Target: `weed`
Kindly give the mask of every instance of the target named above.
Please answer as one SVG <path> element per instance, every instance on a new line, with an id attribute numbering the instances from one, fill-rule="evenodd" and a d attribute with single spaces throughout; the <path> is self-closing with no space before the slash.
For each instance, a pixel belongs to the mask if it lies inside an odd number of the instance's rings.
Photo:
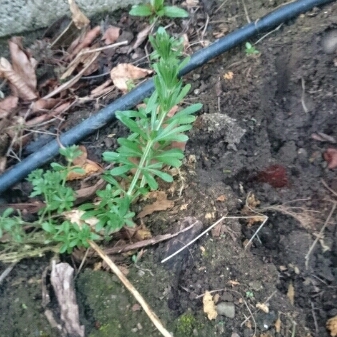
<path id="1" fill-rule="evenodd" d="M 142 4 L 133 6 L 129 13 L 130 15 L 146 17 L 149 17 L 151 23 L 155 21 L 159 18 L 164 16 L 172 18 L 181 18 L 188 17 L 188 12 L 178 7 L 174 6 L 168 6 L 164 5 L 164 0 L 151 0 L 149 4 Z"/>
<path id="2" fill-rule="evenodd" d="M 81 223 L 75 223 L 65 216 L 65 212 L 74 209 L 75 192 L 67 183 L 67 177 L 70 172 L 82 173 L 81 169 L 73 167 L 72 161 L 82 154 L 77 146 L 62 148 L 59 152 L 66 158 L 67 166 L 52 162 L 50 170 L 37 169 L 29 175 L 28 179 L 33 185 L 32 197 L 41 196 L 45 203 L 45 207 L 39 211 L 39 220 L 28 225 L 33 229 L 30 234 L 40 233 L 39 229 L 43 230 L 44 235 L 38 237 L 44 243 L 59 247 L 60 253 L 71 252 L 74 247 L 88 247 L 88 240 L 96 240 L 106 237 L 119 230 L 125 225 L 134 226 L 133 218 L 135 214 L 130 210 L 130 206 L 138 197 L 158 188 L 158 179 L 168 182 L 173 182 L 173 177 L 165 170 L 165 166 L 176 167 L 181 166 L 184 155 L 182 149 L 172 146 L 172 142 L 185 142 L 189 139 L 184 133 L 190 130 L 195 119 L 193 114 L 201 108 L 202 104 L 195 104 L 184 108 L 173 115 L 172 110 L 181 103 L 190 90 L 190 84 L 184 85 L 178 75 L 180 70 L 186 65 L 188 59 L 181 61 L 180 57 L 183 49 L 182 42 L 170 37 L 163 28 L 159 28 L 155 37 L 149 37 L 154 50 L 151 56 L 156 74 L 154 78 L 155 89 L 152 95 L 136 110 L 117 112 L 116 116 L 131 132 L 128 137 L 118 139 L 119 147 L 116 152 L 107 152 L 103 153 L 104 160 L 110 163 L 114 163 L 114 168 L 105 172 L 104 177 L 108 184 L 105 189 L 97 192 L 98 203 L 88 203 L 79 207 L 84 213 L 81 218 Z M 7 232 L 15 242 L 27 242 L 32 239 L 23 229 L 24 222 L 20 216 L 13 216 L 13 209 L 7 209 L 0 218 L 0 238 Z M 93 217 L 97 220 L 94 229 L 86 224 L 85 220 Z"/>
<path id="3" fill-rule="evenodd" d="M 245 51 L 246 55 L 255 55 L 260 53 L 251 43 L 247 42 L 246 41 L 245 47 Z"/>

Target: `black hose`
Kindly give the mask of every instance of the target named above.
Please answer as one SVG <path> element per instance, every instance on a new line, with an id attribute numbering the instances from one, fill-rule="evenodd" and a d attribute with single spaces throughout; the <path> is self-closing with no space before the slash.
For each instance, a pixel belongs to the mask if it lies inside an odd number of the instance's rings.
<path id="1" fill-rule="evenodd" d="M 265 32 L 296 16 L 313 8 L 334 1 L 332 0 L 300 0 L 295 2 L 282 6 L 264 17 L 237 30 L 218 40 L 211 45 L 193 54 L 190 61 L 186 67 L 181 71 L 181 75 L 184 75 L 204 64 L 213 58 L 244 42 L 248 41 L 251 37 L 258 33 Z M 129 109 L 140 103 L 143 99 L 151 94 L 154 89 L 153 81 L 149 80 L 144 83 L 130 92 L 112 103 L 89 118 L 60 136 L 61 143 L 65 146 L 73 145 L 114 119 L 116 111 L 121 111 Z M 33 170 L 48 162 L 59 153 L 58 141 L 54 140 L 44 146 L 37 152 L 31 155 L 0 176 L 0 194 L 27 176 Z"/>

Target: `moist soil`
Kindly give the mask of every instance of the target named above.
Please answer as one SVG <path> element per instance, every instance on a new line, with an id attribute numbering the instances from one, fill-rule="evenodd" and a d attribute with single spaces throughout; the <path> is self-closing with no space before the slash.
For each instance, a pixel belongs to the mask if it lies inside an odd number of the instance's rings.
<path id="1" fill-rule="evenodd" d="M 306 336 L 329 337 L 326 321 L 337 314 L 337 243 L 335 207 L 337 186 L 336 171 L 328 168 L 323 155 L 337 136 L 336 126 L 337 100 L 335 54 L 327 54 L 322 47 L 323 36 L 337 25 L 337 4 L 333 3 L 305 14 L 283 25 L 267 36 L 259 35 L 252 41 L 259 54 L 247 55 L 244 46 L 238 46 L 185 77 L 193 86 L 186 103 L 202 102 L 203 107 L 189 136 L 185 163 L 173 186 L 162 186 L 174 204 L 172 209 L 155 213 L 142 219 L 153 235 L 172 233 L 185 221 L 200 221 L 197 231 L 205 229 L 223 216 L 229 216 L 178 256 L 162 264 L 161 260 L 190 238 L 183 237 L 145 249 L 140 260 L 134 265 L 130 256 L 117 256 L 115 261 L 129 270 L 128 277 L 174 336 L 212 336 L 241 337 Z M 87 336 L 160 336 L 133 298 L 113 274 L 103 270 L 95 270 L 88 261 L 75 280 L 77 300 Z M 59 336 L 58 332 L 48 325 L 41 302 L 41 275 L 49 263 L 51 255 L 38 259 L 27 259 L 20 262 L 1 285 L 0 318 L 0 336 Z M 221 3 L 211 2 L 199 11 L 195 26 L 209 18 L 208 26 L 200 40 L 204 44 L 214 41 L 216 34 L 229 32 L 246 24 L 248 18 L 253 21 L 279 6 L 283 1 L 245 1 L 246 12 L 242 2 L 228 1 L 216 12 Z M 108 134 L 125 135 L 125 130 L 115 122 L 83 142 L 89 153 L 89 158 L 100 161 L 101 153 L 117 143 Z M 209 320 L 203 310 L 203 293 L 211 291 L 218 305 L 228 309 L 214 320 Z M 69 117 L 69 126 L 79 121 L 91 112 L 83 111 Z M 267 220 L 250 244 L 245 246 L 260 226 L 262 221 L 252 209 L 266 216 Z M 269 311 L 258 309 L 258 303 L 267 303 Z M 317 141 L 319 133 L 330 136 Z M 76 266 L 74 259 L 61 257 Z M 53 310 L 57 313 L 57 303 L 54 298 Z M 135 206 L 140 211 L 145 203 Z M 256 218 L 245 219 L 248 214 Z"/>

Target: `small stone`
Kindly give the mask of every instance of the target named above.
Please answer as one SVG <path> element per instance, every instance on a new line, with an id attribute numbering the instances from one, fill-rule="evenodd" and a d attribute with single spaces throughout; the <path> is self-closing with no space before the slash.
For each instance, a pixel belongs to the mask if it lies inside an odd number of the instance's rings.
<path id="1" fill-rule="evenodd" d="M 249 286 L 252 290 L 256 291 L 260 291 L 259 290 L 263 289 L 262 283 L 259 281 L 253 281 L 249 283 Z"/>
<path id="2" fill-rule="evenodd" d="M 221 302 L 217 304 L 216 309 L 218 314 L 221 315 L 225 316 L 229 318 L 234 318 L 235 316 L 235 307 L 233 303 L 227 302 Z"/>

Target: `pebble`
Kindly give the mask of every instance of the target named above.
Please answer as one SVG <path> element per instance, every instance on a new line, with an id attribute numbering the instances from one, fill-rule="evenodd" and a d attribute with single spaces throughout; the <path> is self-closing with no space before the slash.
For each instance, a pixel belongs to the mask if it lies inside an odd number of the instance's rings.
<path id="1" fill-rule="evenodd" d="M 233 303 L 227 302 L 221 302 L 217 304 L 216 309 L 218 314 L 221 315 L 225 316 L 229 318 L 234 318 L 235 316 L 235 307 Z"/>
<path id="2" fill-rule="evenodd" d="M 328 31 L 324 36 L 322 40 L 322 45 L 323 51 L 327 54 L 333 54 L 337 49 L 337 29 L 333 29 L 333 30 Z"/>

